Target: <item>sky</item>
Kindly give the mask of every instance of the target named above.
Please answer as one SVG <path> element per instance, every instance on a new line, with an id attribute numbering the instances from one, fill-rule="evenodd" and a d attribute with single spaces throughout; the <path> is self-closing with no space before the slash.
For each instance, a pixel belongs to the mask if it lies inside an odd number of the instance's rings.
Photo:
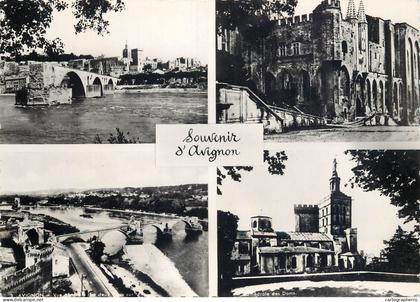
<path id="1" fill-rule="evenodd" d="M 212 49 L 210 38 L 212 34 L 210 30 L 211 22 L 212 0 L 124 0 L 126 7 L 124 11 L 119 13 L 109 13 L 106 18 L 110 23 L 109 29 L 110 34 L 101 37 L 92 31 L 76 35 L 73 26 L 76 22 L 70 9 L 60 12 L 54 12 L 52 25 L 46 34 L 48 38 L 53 39 L 57 37 L 61 38 L 65 45 L 65 51 L 77 54 L 86 54 L 112 56 L 122 56 L 122 50 L 127 40 L 129 48 L 139 48 L 144 50 L 146 56 L 153 58 L 157 57 L 167 60 L 182 56 L 187 57 L 197 57 L 201 62 L 208 63 L 208 54 Z"/>
<path id="2" fill-rule="evenodd" d="M 394 23 L 405 22 L 419 29 L 420 29 L 420 0 L 363 0 L 366 14 L 373 16 L 392 20 Z M 313 10 L 322 0 L 298 0 L 298 5 L 296 8 L 296 15 L 312 13 Z M 346 14 L 349 0 L 341 0 L 341 6 L 344 17 Z M 358 12 L 360 0 L 354 0 L 356 5 L 356 9 Z"/>
<path id="3" fill-rule="evenodd" d="M 208 184 L 208 173 L 207 169 L 191 167 L 187 168 L 155 168 L 154 145 L 149 146 L 143 145 L 140 149 L 134 148 L 129 152 L 120 147 L 106 149 L 114 152 L 95 147 L 83 147 L 81 151 L 77 149 L 70 151 L 62 149 L 66 147 L 57 147 L 34 151 L 7 151 L 1 152 L 0 163 L 0 193 L 11 193 L 34 192 L 67 189 L 82 189 L 111 188 L 131 186 L 135 187 L 177 185 L 182 184 Z"/>
<path id="4" fill-rule="evenodd" d="M 341 191 L 352 197 L 352 226 L 358 228 L 358 248 L 368 253 L 378 254 L 383 247 L 383 240 L 390 240 L 399 224 L 407 230 L 412 230 L 413 225 L 403 225 L 403 221 L 397 217 L 397 208 L 390 204 L 389 199 L 378 192 L 364 192 L 358 188 L 351 189 L 350 186 L 343 186 L 348 182 L 352 175 L 351 169 L 355 164 L 340 146 L 329 145 L 328 148 L 311 146 L 309 149 L 307 144 L 286 149 L 287 157 L 285 175 L 281 176 L 269 175 L 266 166 L 256 167 L 252 172 L 242 172 L 242 182 L 238 183 L 227 178 L 221 187 L 223 195 L 217 198 L 217 208 L 225 211 L 229 211 L 239 217 L 239 229 L 250 230 L 250 216 L 263 215 L 271 216 L 273 220 L 273 226 L 276 231 L 295 231 L 294 204 L 316 204 L 329 194 L 329 180 L 332 174 L 333 159 L 337 158 L 337 166 L 338 174 L 341 179 Z M 271 153 L 282 150 L 278 148 Z"/>

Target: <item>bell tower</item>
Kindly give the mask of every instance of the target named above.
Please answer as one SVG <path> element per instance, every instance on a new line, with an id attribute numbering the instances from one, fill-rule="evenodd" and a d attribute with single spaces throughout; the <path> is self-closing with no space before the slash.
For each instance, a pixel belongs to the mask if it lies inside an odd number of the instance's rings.
<path id="1" fill-rule="evenodd" d="M 333 164 L 333 169 L 332 176 L 330 179 L 330 189 L 331 193 L 338 192 L 340 192 L 340 184 L 341 180 L 339 176 L 338 178 L 337 167 L 337 161 L 338 160 L 334 159 Z"/>

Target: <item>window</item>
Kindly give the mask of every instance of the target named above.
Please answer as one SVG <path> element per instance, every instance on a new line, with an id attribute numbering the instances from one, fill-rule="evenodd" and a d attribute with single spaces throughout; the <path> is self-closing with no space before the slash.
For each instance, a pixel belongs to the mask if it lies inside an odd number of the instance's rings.
<path id="1" fill-rule="evenodd" d="M 296 269 L 297 267 L 297 261 L 295 256 L 293 257 L 292 258 L 292 265 L 291 263 L 292 269 Z"/>
<path id="2" fill-rule="evenodd" d="M 342 41 L 342 50 L 343 56 L 345 59 L 347 52 L 348 54 L 348 46 L 346 41 Z"/>
<path id="3" fill-rule="evenodd" d="M 283 254 L 282 253 L 279 257 L 279 265 L 280 269 L 285 269 L 286 267 L 286 256 Z"/>
<path id="4" fill-rule="evenodd" d="M 300 43 L 296 42 L 292 44 L 293 54 L 294 55 L 300 55 Z"/>
<path id="5" fill-rule="evenodd" d="M 254 220 L 252 226 L 253 228 L 257 228 L 257 222 L 258 221 Z"/>
<path id="6" fill-rule="evenodd" d="M 248 243 L 244 242 L 240 242 L 238 248 L 239 253 L 242 254 L 248 254 L 249 252 Z"/>
<path id="7" fill-rule="evenodd" d="M 280 44 L 279 47 L 279 56 L 282 57 L 286 56 L 287 52 L 286 54 L 286 45 L 284 44 Z"/>

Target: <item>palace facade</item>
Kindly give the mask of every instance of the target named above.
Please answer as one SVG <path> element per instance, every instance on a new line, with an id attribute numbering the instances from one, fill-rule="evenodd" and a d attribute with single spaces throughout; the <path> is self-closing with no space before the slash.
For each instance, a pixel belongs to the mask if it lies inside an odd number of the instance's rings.
<path id="1" fill-rule="evenodd" d="M 284 108 L 288 108 L 323 117 L 334 123 L 354 122 L 369 117 L 371 124 L 398 124 L 402 125 L 419 124 L 420 36 L 419 30 L 406 23 L 398 23 L 367 15 L 362 0 L 357 11 L 354 0 L 350 0 L 346 16 L 342 14 L 340 0 L 323 0 L 314 10 L 312 14 L 287 18 L 272 16 L 273 28 L 260 45 L 254 45 L 246 40 L 238 31 L 225 31 L 218 38 L 218 50 L 243 58 L 251 87 L 258 95 L 263 95 L 266 103 Z"/>

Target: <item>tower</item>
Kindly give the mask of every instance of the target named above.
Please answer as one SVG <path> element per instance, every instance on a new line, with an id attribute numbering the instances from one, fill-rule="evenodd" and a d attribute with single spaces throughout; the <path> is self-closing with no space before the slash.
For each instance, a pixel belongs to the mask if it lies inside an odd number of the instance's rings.
<path id="1" fill-rule="evenodd" d="M 338 177 L 337 168 L 337 163 L 336 159 L 334 159 L 333 164 L 333 169 L 332 176 L 330 179 L 330 189 L 331 193 L 338 192 L 340 192 L 340 177 Z"/>
<path id="2" fill-rule="evenodd" d="M 355 5 L 354 0 L 349 0 L 347 12 L 346 19 L 350 21 L 352 20 L 356 20 L 358 19 L 357 17 Z"/>
<path id="3" fill-rule="evenodd" d="M 126 59 L 130 59 L 130 53 L 128 48 L 128 44 L 126 40 L 125 48 L 123 50 L 123 58 Z"/>
<path id="4" fill-rule="evenodd" d="M 312 21 L 312 34 L 314 61 L 320 66 L 320 70 L 322 70 L 320 96 L 322 100 L 322 115 L 332 118 L 336 118 L 336 104 L 339 103 L 339 90 L 335 88 L 339 86 L 339 79 L 337 75 L 337 61 L 341 60 L 342 56 L 341 46 L 342 44 L 342 25 L 343 19 L 340 1 L 336 0 L 325 0 L 313 10 Z"/>
<path id="5" fill-rule="evenodd" d="M 295 219 L 295 231 L 298 232 L 311 233 L 315 233 L 319 231 L 319 209 L 317 205 L 294 205 Z"/>
<path id="6" fill-rule="evenodd" d="M 267 216 L 253 216 L 255 217 L 251 217 L 251 227 L 253 232 L 273 232 L 272 225 L 272 218 Z"/>
<path id="7" fill-rule="evenodd" d="M 369 49 L 368 48 L 368 24 L 366 16 L 365 11 L 363 0 L 360 0 L 358 15 L 358 19 L 359 43 L 358 48 L 359 54 L 358 67 L 357 69 L 362 72 L 368 72 Z"/>
<path id="8" fill-rule="evenodd" d="M 352 42 L 351 40 L 352 45 L 351 49 L 353 49 L 353 68 L 357 70 L 358 68 L 359 46 L 359 23 L 355 5 L 354 0 L 349 0 L 346 18 L 346 21 L 350 23 L 351 25 L 353 37 Z"/>
<path id="9" fill-rule="evenodd" d="M 319 206 L 319 232 L 325 233 L 330 235 L 343 237 L 346 236 L 345 231 L 346 229 L 351 228 L 351 216 L 352 198 L 341 192 L 340 185 L 340 178 L 337 171 L 337 160 L 334 158 L 332 175 L 329 181 L 330 187 L 330 194 Z"/>

